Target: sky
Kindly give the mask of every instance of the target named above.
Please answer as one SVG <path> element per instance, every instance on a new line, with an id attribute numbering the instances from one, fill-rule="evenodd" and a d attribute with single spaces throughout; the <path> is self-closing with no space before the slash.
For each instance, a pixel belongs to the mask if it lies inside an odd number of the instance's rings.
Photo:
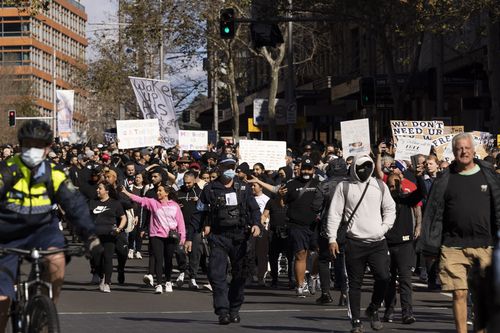
<path id="1" fill-rule="evenodd" d="M 80 0 L 81 4 L 84 5 L 88 17 L 87 24 L 87 36 L 90 40 L 96 29 L 106 29 L 118 27 L 112 24 L 117 22 L 117 16 L 118 0 Z M 170 81 L 173 86 L 185 82 L 187 78 L 198 80 L 206 79 L 206 74 L 202 68 L 202 63 L 201 61 L 194 65 L 191 69 L 172 77 L 165 78 Z M 92 51 L 92 45 L 90 44 L 87 50 L 87 58 L 91 57 L 95 54 Z M 99 25 L 99 23 L 109 23 L 109 25 Z M 187 100 L 189 101 L 195 96 L 192 96 Z"/>

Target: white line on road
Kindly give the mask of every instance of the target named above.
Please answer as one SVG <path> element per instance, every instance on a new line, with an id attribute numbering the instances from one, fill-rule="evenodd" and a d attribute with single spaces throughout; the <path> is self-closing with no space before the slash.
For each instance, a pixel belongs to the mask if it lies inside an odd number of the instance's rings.
<path id="1" fill-rule="evenodd" d="M 413 285 L 417 287 L 426 288 L 428 287 L 427 284 L 419 283 L 412 283 Z M 440 294 L 444 296 L 452 298 L 453 297 L 451 293 L 449 293 L 441 292 Z"/>

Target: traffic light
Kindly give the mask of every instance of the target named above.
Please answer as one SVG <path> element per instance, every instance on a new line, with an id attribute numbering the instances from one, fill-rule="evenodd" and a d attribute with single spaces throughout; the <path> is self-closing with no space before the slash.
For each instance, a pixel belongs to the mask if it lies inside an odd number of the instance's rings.
<path id="1" fill-rule="evenodd" d="M 376 93 L 375 83 L 375 79 L 372 77 L 363 77 L 360 81 L 361 106 L 371 106 L 375 105 Z"/>
<path id="2" fill-rule="evenodd" d="M 235 12 L 233 8 L 228 8 L 220 11 L 220 37 L 223 39 L 230 39 L 234 38 L 235 34 Z"/>
<path id="3" fill-rule="evenodd" d="M 16 124 L 16 111 L 14 110 L 9 110 L 8 113 L 8 122 L 10 127 L 14 127 Z"/>

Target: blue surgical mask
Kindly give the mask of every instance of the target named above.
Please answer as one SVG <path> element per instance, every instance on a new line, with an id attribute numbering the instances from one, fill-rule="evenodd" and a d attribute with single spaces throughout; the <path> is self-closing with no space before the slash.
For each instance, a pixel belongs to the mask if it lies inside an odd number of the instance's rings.
<path id="1" fill-rule="evenodd" d="M 235 170 L 231 169 L 230 169 L 223 171 L 223 176 L 228 177 L 226 178 L 233 179 L 236 175 L 236 174 Z"/>

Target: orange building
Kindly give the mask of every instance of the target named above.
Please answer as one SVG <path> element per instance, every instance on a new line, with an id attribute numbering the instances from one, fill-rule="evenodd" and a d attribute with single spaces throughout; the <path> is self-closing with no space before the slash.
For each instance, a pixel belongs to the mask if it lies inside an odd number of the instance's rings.
<path id="1" fill-rule="evenodd" d="M 86 70 L 85 59 L 86 48 L 88 44 L 85 31 L 87 19 L 84 6 L 77 0 L 52 0 L 46 11 L 42 11 L 34 16 L 13 6 L 0 1 L 0 66 L 11 66 L 18 79 L 29 80 L 32 84 L 31 93 L 41 117 L 52 117 L 54 106 L 54 79 L 57 89 L 71 89 L 75 90 L 73 125 L 74 132 L 83 132 L 86 119 L 84 112 L 85 98 L 86 92 L 75 87 L 75 75 L 77 68 Z"/>

